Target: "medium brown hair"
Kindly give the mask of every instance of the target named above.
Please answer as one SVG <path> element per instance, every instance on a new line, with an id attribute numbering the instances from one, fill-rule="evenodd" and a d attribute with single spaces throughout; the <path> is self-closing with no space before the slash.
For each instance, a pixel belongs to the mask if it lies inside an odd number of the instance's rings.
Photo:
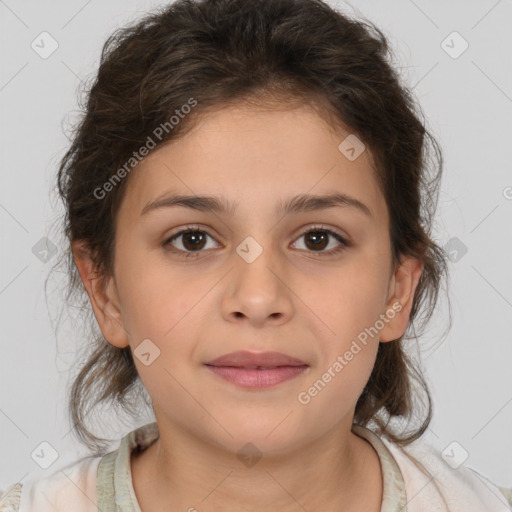
<path id="1" fill-rule="evenodd" d="M 120 349 L 109 344 L 99 331 L 71 252 L 71 241 L 83 240 L 92 253 L 99 275 L 105 278 L 112 274 L 116 215 L 130 176 L 117 181 L 100 200 L 95 194 L 145 143 L 158 126 L 169 124 L 169 117 L 193 98 L 198 104 L 158 141 L 157 146 L 184 136 L 208 112 L 237 101 L 257 105 L 268 105 L 274 102 L 299 102 L 318 105 L 326 120 L 348 127 L 370 150 L 375 164 L 375 176 L 388 206 L 393 265 L 396 270 L 402 256 L 414 256 L 423 262 L 423 272 L 415 292 L 409 326 L 418 338 L 417 326 L 424 327 L 434 312 L 443 276 L 447 275 L 447 254 L 431 239 L 432 222 L 436 207 L 442 169 L 442 153 L 435 139 L 427 130 L 422 115 L 410 89 L 403 85 L 392 63 L 392 54 L 385 35 L 369 21 L 351 19 L 320 0 L 179 0 L 112 34 L 104 44 L 99 70 L 87 92 L 83 115 L 73 130 L 71 144 L 60 164 L 56 185 L 65 206 L 64 233 L 69 247 L 63 258 L 69 278 L 66 301 L 79 298 L 79 313 L 86 316 L 90 340 L 84 348 L 86 360 L 72 384 L 68 406 L 77 437 L 98 454 L 104 450 L 102 442 L 85 426 L 86 415 L 100 404 L 117 405 L 136 419 L 141 397 L 150 405 L 135 367 L 130 346 Z M 355 423 L 371 426 L 397 444 L 406 445 L 422 435 L 431 421 L 432 403 L 426 380 L 406 352 L 405 336 L 399 339 L 379 345 L 374 369 L 355 407 Z M 408 433 L 398 431 L 392 420 L 414 425 Z"/>

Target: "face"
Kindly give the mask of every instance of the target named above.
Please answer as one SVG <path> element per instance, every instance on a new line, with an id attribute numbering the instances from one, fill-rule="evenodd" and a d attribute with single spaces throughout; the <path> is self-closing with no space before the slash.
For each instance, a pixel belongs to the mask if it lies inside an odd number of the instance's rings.
<path id="1" fill-rule="evenodd" d="M 351 132 L 331 129 L 315 111 L 306 106 L 284 111 L 250 110 L 242 106 L 232 106 L 208 115 L 182 139 L 154 150 L 132 172 L 116 221 L 115 267 L 102 305 L 92 304 L 106 340 L 119 347 L 130 345 L 140 377 L 151 398 L 159 427 L 180 429 L 212 444 L 234 450 L 249 441 L 268 453 L 293 450 L 340 428 L 350 429 L 356 404 L 374 365 L 379 342 L 394 340 L 404 332 L 420 268 L 404 265 L 396 275 L 392 270 L 388 209 L 374 177 L 371 155 L 367 148 L 355 159 L 337 147 Z M 240 350 L 256 353 L 274 351 L 298 359 L 303 363 L 292 378 L 258 388 L 229 381 L 204 364 L 220 356 Z M 329 194 L 344 195 L 358 201 L 333 204 L 297 202 L 288 212 L 284 207 L 298 195 L 323 196 Z M 215 197 L 225 209 L 207 209 L 211 202 L 170 204 L 176 195 Z M 282 369 L 269 376 L 283 375 Z"/>

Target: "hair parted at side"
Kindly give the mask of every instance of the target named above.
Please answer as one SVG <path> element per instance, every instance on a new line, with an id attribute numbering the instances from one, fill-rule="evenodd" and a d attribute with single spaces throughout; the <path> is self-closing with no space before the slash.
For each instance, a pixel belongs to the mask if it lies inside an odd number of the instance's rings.
<path id="1" fill-rule="evenodd" d="M 317 106 L 325 119 L 349 128 L 369 149 L 375 163 L 375 174 L 389 209 L 392 258 L 396 269 L 402 256 L 413 256 L 424 262 L 423 272 L 415 292 L 409 326 L 418 338 L 417 326 L 425 326 L 434 312 L 443 277 L 447 275 L 447 256 L 431 237 L 442 170 L 442 153 L 435 139 L 427 130 L 411 90 L 402 84 L 391 62 L 391 52 L 385 35 L 369 21 L 352 19 L 319 0 L 178 0 L 113 33 L 104 44 L 99 69 L 87 91 L 83 114 L 72 132 L 71 144 L 60 164 L 56 186 L 65 206 L 64 233 L 69 245 L 61 260 L 69 277 L 66 302 L 78 297 L 81 314 L 86 313 L 89 340 L 85 346 L 87 357 L 72 385 L 68 407 L 77 438 L 98 455 L 106 445 L 86 427 L 86 415 L 100 404 L 119 406 L 137 416 L 133 395 L 145 396 L 129 347 L 120 349 L 109 344 L 99 330 L 73 258 L 70 242 L 82 240 L 92 252 L 101 279 L 112 274 L 115 218 L 130 176 L 129 172 L 106 191 L 105 185 L 145 143 L 157 127 L 169 124 L 169 118 L 193 99 L 198 103 L 157 141 L 157 146 L 184 136 L 206 113 L 237 101 L 260 106 L 308 103 Z M 355 423 L 371 426 L 394 442 L 405 445 L 422 436 L 432 417 L 432 402 L 424 376 L 405 352 L 404 337 L 379 345 L 375 366 L 355 408 Z M 393 420 L 413 426 L 399 433 L 393 425 Z"/>

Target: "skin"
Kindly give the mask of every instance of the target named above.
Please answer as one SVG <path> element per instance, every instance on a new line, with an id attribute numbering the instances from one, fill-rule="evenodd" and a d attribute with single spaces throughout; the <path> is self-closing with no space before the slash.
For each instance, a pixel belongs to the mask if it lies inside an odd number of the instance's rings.
<path id="1" fill-rule="evenodd" d="M 148 367 L 134 357 L 141 380 L 152 399 L 160 434 L 158 441 L 131 461 L 134 488 L 142 511 L 178 510 L 223 511 L 243 510 L 318 511 L 379 511 L 382 499 L 382 475 L 378 456 L 369 443 L 351 432 L 355 406 L 374 365 L 379 342 L 391 342 L 401 336 L 407 327 L 414 293 L 422 271 L 422 262 L 405 258 L 396 272 L 392 272 L 388 208 L 375 180 L 369 148 L 351 162 L 337 148 L 350 131 L 329 126 L 316 111 L 305 105 L 282 110 L 251 109 L 240 103 L 209 114 L 182 139 L 154 150 L 133 170 L 116 221 L 114 274 L 101 286 L 86 247 L 78 241 L 73 245 L 75 260 L 103 334 L 111 345 L 134 349 L 146 338 L 159 348 L 161 354 Z M 241 348 L 257 352 L 275 350 L 306 361 L 310 368 L 295 378 L 268 389 L 256 391 L 239 388 L 207 370 L 202 363 Z M 276 217 L 273 210 L 280 201 L 301 193 L 320 194 L 335 191 L 351 194 L 369 207 L 371 218 L 348 206 Z M 353 340 L 398 302 L 403 307 L 307 405 L 298 402 L 298 393 L 307 390 L 350 346 Z M 141 215 L 144 205 L 171 192 L 220 196 L 239 203 L 235 215 L 196 211 L 183 207 L 164 208 Z M 209 233 L 197 258 L 183 258 L 178 253 L 194 246 L 182 236 L 164 248 L 163 242 L 192 223 Z M 352 243 L 338 254 L 324 255 L 340 245 L 332 235 L 319 250 L 303 234 L 315 224 L 338 232 Z M 235 250 L 247 236 L 254 237 L 264 252 L 249 264 Z M 248 441 L 257 447 L 263 458 L 248 468 L 235 456 Z"/>

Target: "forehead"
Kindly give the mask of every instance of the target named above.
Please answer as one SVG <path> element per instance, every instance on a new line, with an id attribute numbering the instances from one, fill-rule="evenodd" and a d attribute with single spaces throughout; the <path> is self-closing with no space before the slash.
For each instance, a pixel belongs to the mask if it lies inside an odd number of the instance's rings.
<path id="1" fill-rule="evenodd" d="M 242 104 L 225 107 L 205 114 L 185 136 L 155 149 L 133 169 L 123 202 L 133 212 L 141 213 L 145 205 L 168 191 L 189 195 L 212 195 L 221 196 L 237 204 L 237 215 L 249 210 L 274 211 L 277 202 L 284 202 L 290 196 L 304 194 L 320 194 L 340 192 L 356 197 L 366 204 L 375 218 L 386 216 L 386 206 L 376 180 L 371 152 L 366 148 L 354 159 L 354 152 L 346 152 L 353 145 L 358 153 L 362 148 L 349 130 L 341 125 L 333 128 L 321 113 L 307 105 L 284 109 L 256 109 Z"/>

